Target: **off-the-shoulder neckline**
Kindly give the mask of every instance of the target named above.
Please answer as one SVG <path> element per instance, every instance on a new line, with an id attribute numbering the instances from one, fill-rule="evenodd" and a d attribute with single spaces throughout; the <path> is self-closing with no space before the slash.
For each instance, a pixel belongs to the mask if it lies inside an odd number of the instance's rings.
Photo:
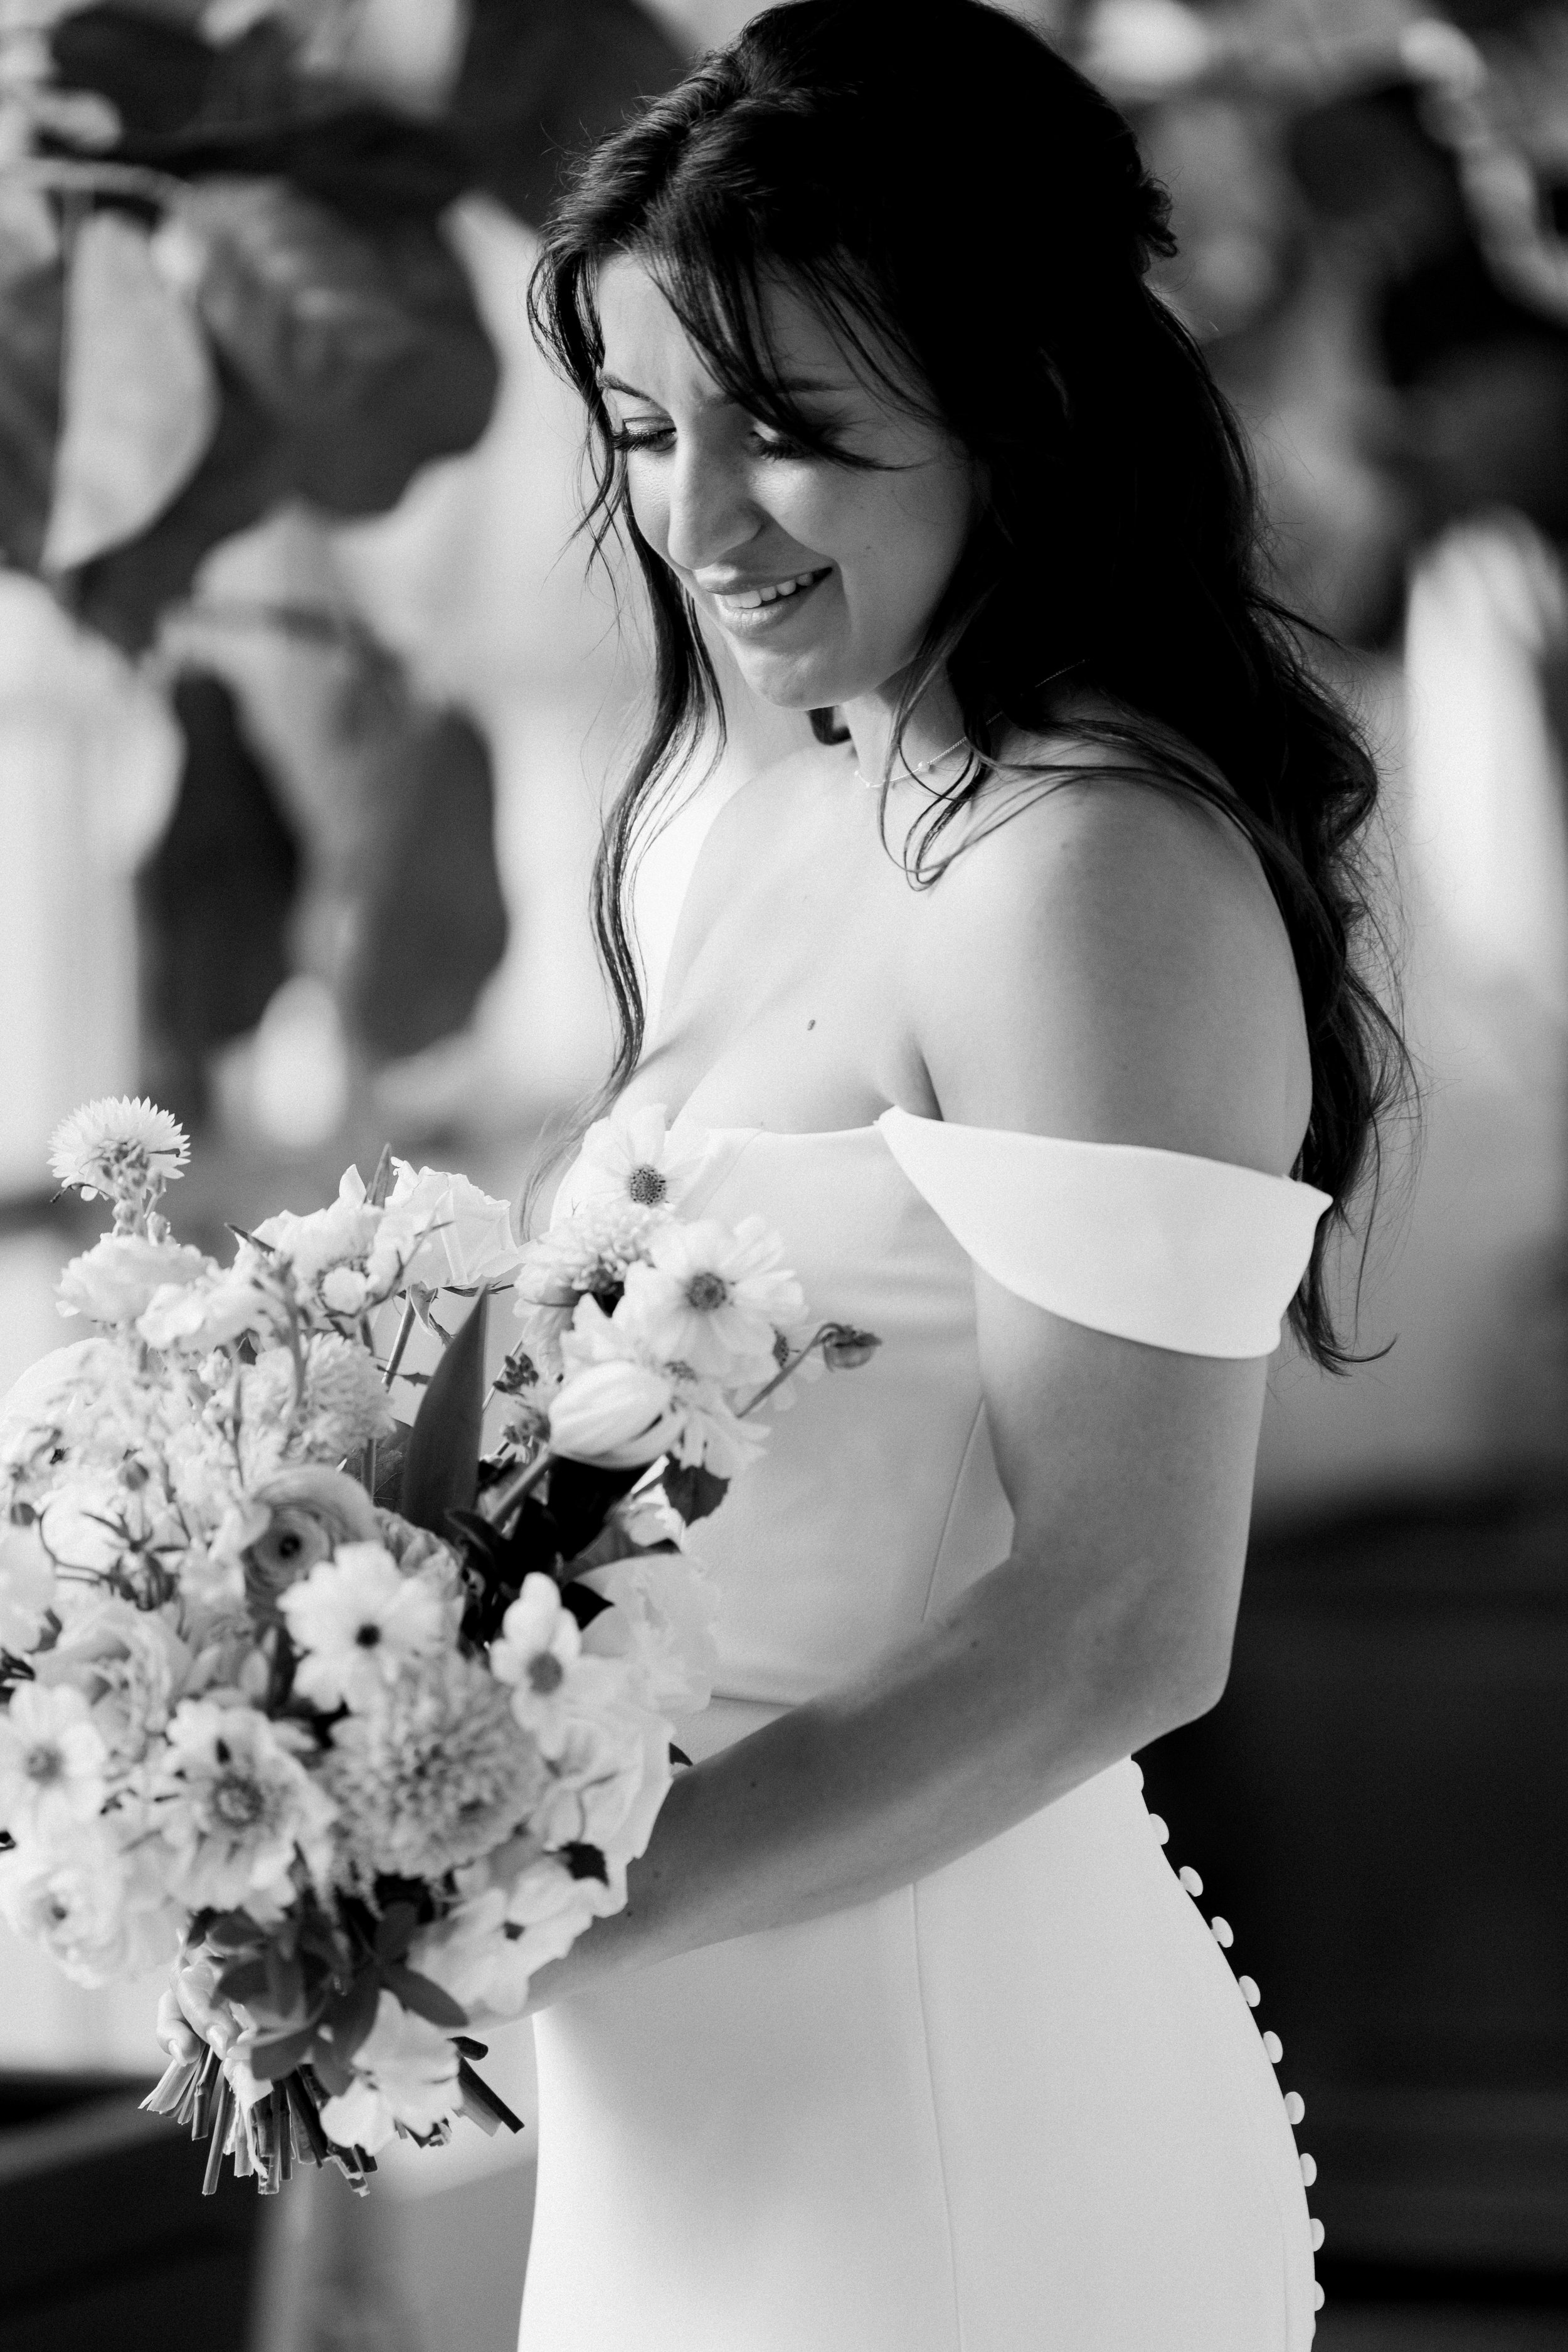
<path id="1" fill-rule="evenodd" d="M 1011 1137 L 1020 1141 L 1060 1145 L 1074 1149 L 1110 1154 L 1126 1154 L 1215 1168 L 1270 1184 L 1286 1184 L 1331 1203 L 1331 1197 L 1298 1178 L 1283 1176 L 1202 1155 L 1175 1151 L 1164 1147 L 1038 1135 L 1033 1131 L 984 1128 L 908 1111 L 901 1106 L 890 1105 L 875 1121 L 856 1127 L 819 1130 L 774 1129 L 759 1124 L 713 1125 L 695 1119 L 685 1108 L 669 1123 L 670 1131 L 688 1123 L 700 1133 L 715 1137 L 764 1138 L 789 1142 L 841 1141 L 879 1135 L 889 1120 L 902 1120 L 925 1129 L 947 1128 L 958 1134 Z"/>

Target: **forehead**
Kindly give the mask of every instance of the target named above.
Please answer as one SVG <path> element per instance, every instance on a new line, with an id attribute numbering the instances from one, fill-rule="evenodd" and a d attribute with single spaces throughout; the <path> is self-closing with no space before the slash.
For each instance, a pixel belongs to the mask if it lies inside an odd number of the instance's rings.
<path id="1" fill-rule="evenodd" d="M 729 398 L 646 264 L 631 255 L 614 256 L 598 273 L 595 296 L 605 344 L 604 372 L 668 406 L 723 404 Z M 777 362 L 780 381 L 793 391 L 868 393 L 871 389 L 819 312 L 788 282 L 777 281 L 763 289 L 763 305 L 769 343 Z"/>

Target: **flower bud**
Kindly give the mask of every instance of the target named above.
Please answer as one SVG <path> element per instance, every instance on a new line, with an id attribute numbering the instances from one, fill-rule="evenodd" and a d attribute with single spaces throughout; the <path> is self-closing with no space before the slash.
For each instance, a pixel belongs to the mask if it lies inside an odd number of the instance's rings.
<path id="1" fill-rule="evenodd" d="M 666 1449 L 671 1432 L 672 1384 L 666 1376 L 628 1360 L 621 1360 L 592 1364 L 572 1375 L 553 1400 L 550 1413 L 550 1440 L 553 1451 L 570 1458 L 627 1466 L 650 1461 Z"/>
<path id="2" fill-rule="evenodd" d="M 843 1325 L 833 1325 L 828 1328 L 823 1340 L 823 1359 L 828 1369 L 837 1370 L 857 1369 L 868 1362 L 881 1344 L 879 1335 Z"/>

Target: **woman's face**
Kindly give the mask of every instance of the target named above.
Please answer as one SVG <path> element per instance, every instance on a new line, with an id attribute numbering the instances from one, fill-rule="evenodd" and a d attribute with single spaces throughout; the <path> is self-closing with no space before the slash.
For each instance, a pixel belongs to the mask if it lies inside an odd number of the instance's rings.
<path id="1" fill-rule="evenodd" d="M 960 556 L 973 509 L 973 467 L 966 453 L 941 428 L 908 416 L 858 374 L 826 325 L 804 299 L 782 287 L 769 297 L 768 318 L 781 373 L 801 407 L 837 450 L 876 460 L 879 470 L 859 470 L 803 448 L 741 408 L 721 390 L 647 268 L 624 255 L 607 264 L 599 280 L 605 399 L 626 459 L 629 500 L 639 530 L 729 640 L 748 683 L 773 704 L 802 709 L 843 705 L 892 686 L 911 659 Z"/>

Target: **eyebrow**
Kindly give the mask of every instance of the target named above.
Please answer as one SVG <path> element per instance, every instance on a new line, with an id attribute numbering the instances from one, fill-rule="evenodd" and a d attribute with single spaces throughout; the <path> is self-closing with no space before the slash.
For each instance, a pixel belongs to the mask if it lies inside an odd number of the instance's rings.
<path id="1" fill-rule="evenodd" d="M 779 378 L 777 388 L 787 394 L 849 393 L 860 388 L 851 383 L 810 377 Z M 599 387 L 632 398 L 647 401 L 651 405 L 660 405 L 652 395 L 609 373 L 599 371 L 595 377 Z M 708 404 L 719 405 L 730 403 L 730 395 L 721 394 Z"/>

